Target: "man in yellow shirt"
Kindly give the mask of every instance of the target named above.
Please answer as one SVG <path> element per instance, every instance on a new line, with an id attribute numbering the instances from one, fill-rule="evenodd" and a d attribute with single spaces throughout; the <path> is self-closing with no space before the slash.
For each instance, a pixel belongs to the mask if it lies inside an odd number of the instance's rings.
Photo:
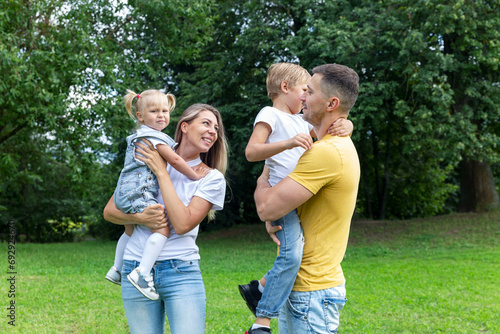
<path id="1" fill-rule="evenodd" d="M 258 178 L 255 194 L 257 211 L 262 221 L 274 221 L 297 207 L 304 233 L 305 242 L 301 266 L 287 304 L 282 308 L 279 318 L 279 333 L 329 333 L 336 332 L 339 322 L 339 314 L 346 301 L 345 280 L 340 263 L 345 253 L 351 221 L 355 206 L 360 174 L 359 162 L 356 150 L 350 137 L 331 136 L 327 132 L 328 127 L 339 118 L 346 118 L 358 96 L 359 78 L 355 71 L 345 66 L 336 64 L 328 64 L 315 67 L 306 92 L 302 97 L 304 119 L 313 125 L 319 141 L 303 154 L 293 172 L 273 187 L 269 186 L 267 170 Z M 268 230 L 273 237 L 274 227 L 268 224 Z"/>

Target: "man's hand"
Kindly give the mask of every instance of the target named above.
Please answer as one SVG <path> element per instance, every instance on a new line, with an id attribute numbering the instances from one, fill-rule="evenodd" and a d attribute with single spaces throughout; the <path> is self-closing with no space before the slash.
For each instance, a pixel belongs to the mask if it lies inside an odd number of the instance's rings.
<path id="1" fill-rule="evenodd" d="M 272 240 L 279 246 L 280 246 L 280 242 L 277 236 L 276 237 L 276 232 L 280 231 L 283 228 L 280 226 L 273 226 L 271 221 L 265 221 L 266 229 Z"/>

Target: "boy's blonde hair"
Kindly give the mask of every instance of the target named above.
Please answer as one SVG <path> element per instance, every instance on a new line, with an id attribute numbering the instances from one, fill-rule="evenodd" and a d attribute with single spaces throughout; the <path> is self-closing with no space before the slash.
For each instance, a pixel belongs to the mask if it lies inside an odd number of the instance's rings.
<path id="1" fill-rule="evenodd" d="M 306 84 L 310 81 L 311 76 L 308 71 L 299 65 L 290 63 L 277 63 L 269 66 L 266 82 L 267 90 L 267 94 L 270 99 L 274 101 L 281 93 L 281 82 L 286 81 L 290 89 L 299 84 Z"/>
<path id="2" fill-rule="evenodd" d="M 166 104 L 170 113 L 175 108 L 176 102 L 174 95 L 169 93 L 164 93 L 160 91 L 155 89 L 151 89 L 144 91 L 140 94 L 138 94 L 132 91 L 127 89 L 127 93 L 124 98 L 125 102 L 126 109 L 128 113 L 139 125 L 140 123 L 133 109 L 137 112 L 141 113 L 148 107 L 152 105 L 154 106 L 161 107 Z"/>

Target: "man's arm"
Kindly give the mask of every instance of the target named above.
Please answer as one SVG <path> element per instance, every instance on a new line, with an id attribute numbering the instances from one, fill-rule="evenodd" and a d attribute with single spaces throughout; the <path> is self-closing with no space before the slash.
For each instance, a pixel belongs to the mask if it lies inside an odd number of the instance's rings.
<path id="1" fill-rule="evenodd" d="M 262 221 L 274 221 L 284 216 L 289 212 L 296 208 L 310 199 L 314 195 L 309 190 L 289 177 L 286 177 L 273 187 L 270 186 L 268 181 L 269 177 L 269 171 L 265 166 L 263 172 L 257 181 L 257 186 L 254 195 L 254 197 L 259 217 Z"/>

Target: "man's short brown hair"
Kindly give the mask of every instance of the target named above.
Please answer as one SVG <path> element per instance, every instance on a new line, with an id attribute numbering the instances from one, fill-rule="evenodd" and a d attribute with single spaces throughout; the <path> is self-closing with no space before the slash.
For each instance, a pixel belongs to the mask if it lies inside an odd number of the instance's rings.
<path id="1" fill-rule="evenodd" d="M 359 77 L 357 73 L 347 66 L 336 64 L 323 64 L 312 69 L 313 74 L 321 74 L 322 76 L 320 83 L 325 98 L 338 97 L 340 101 L 340 107 L 343 112 L 348 113 L 355 103 L 357 99 L 359 90 Z"/>

